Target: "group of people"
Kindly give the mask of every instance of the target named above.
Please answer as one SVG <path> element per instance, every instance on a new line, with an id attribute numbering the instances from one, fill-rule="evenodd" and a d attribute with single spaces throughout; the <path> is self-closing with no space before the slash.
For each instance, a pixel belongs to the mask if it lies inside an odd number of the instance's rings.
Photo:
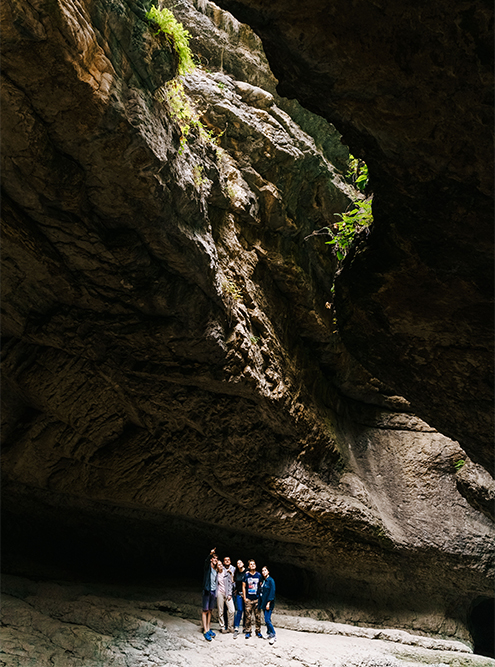
<path id="1" fill-rule="evenodd" d="M 211 614 L 214 608 L 218 608 L 218 618 L 221 632 L 232 632 L 234 640 L 239 637 L 241 621 L 243 624 L 243 630 L 246 639 L 250 639 L 253 615 L 254 619 L 256 637 L 269 640 L 270 644 L 275 644 L 276 634 L 271 618 L 275 603 L 275 583 L 265 565 L 259 574 L 254 560 L 249 560 L 246 569 L 242 560 L 237 560 L 237 567 L 232 566 L 230 556 L 224 556 L 223 561 L 217 556 L 215 547 L 210 553 L 205 562 L 203 586 L 202 617 L 203 633 L 206 640 L 211 641 L 217 635 L 211 628 Z M 267 633 L 264 638 L 261 632 L 261 612 L 263 610 Z M 227 622 L 225 622 L 225 611 L 223 607 L 227 607 Z"/>

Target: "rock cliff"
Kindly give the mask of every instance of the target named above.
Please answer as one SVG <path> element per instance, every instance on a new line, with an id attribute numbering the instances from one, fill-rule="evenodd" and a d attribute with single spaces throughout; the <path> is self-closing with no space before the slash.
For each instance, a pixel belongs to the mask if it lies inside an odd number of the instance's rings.
<path id="1" fill-rule="evenodd" d="M 325 239 L 311 233 L 328 225 L 355 195 L 341 175 L 348 155 L 334 127 L 278 94 L 259 40 L 249 29 L 211 3 L 183 4 L 175 10 L 193 36 L 191 43 L 201 66 L 176 84 L 177 58 L 172 43 L 155 32 L 144 16 L 150 3 L 115 0 L 96 3 L 9 0 L 2 5 L 3 339 L 3 478 L 5 542 L 4 566 L 13 573 L 85 572 L 95 575 L 143 570 L 151 575 L 180 561 L 195 567 L 212 543 L 246 559 L 250 553 L 274 563 L 282 590 L 321 598 L 335 620 L 391 625 L 468 639 L 471 608 L 492 594 L 494 481 L 475 461 L 485 462 L 468 443 L 452 441 L 414 415 L 409 402 L 397 393 L 394 372 L 373 376 L 374 364 L 359 364 L 356 343 L 377 331 L 373 323 L 358 323 L 365 293 L 376 285 L 365 272 L 355 283 L 356 268 L 377 241 L 366 241 L 341 270 L 336 329 L 332 289 L 337 263 Z M 442 395 L 442 365 L 432 365 L 427 379 Z M 379 279 L 396 280 L 396 265 L 383 263 Z M 371 235 L 390 249 L 383 227 Z M 390 346 L 387 369 L 396 363 L 396 348 Z M 377 190 L 377 201 L 384 201 L 385 179 Z M 344 299 L 350 284 L 361 293 Z M 376 333 L 377 348 L 389 340 Z M 352 355 L 341 344 L 340 329 Z"/>
<path id="2" fill-rule="evenodd" d="M 363 157 L 369 165 L 374 193 L 374 232 L 349 259 L 336 284 L 338 322 L 347 347 L 363 365 L 410 401 L 416 412 L 442 432 L 461 442 L 472 458 L 494 472 L 493 365 L 493 7 L 482 1 L 437 0 L 427 5 L 385 0 L 283 1 L 269 4 L 261 0 L 222 0 L 218 3 L 252 26 L 261 37 L 271 66 L 279 81 L 279 93 L 296 99 L 337 125 L 354 154 Z"/>

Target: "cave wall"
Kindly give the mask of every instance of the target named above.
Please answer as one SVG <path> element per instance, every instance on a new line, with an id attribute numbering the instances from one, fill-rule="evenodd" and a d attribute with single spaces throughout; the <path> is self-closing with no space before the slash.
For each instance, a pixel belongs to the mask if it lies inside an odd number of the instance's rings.
<path id="1" fill-rule="evenodd" d="M 155 570 L 168 563 L 170 542 L 180 556 L 210 548 L 212 538 L 222 548 L 270 559 L 284 572 L 305 572 L 303 594 L 320 596 L 339 618 L 397 625 L 469 638 L 466 613 L 474 597 L 491 591 L 493 572 L 493 525 L 488 515 L 494 493 L 492 479 L 466 455 L 467 446 L 454 442 L 414 415 L 410 403 L 382 380 L 378 380 L 344 349 L 334 318 L 332 284 L 337 262 L 322 238 L 306 238 L 347 206 L 353 193 L 340 172 L 347 156 L 334 127 L 279 96 L 257 36 L 209 2 L 182 7 L 181 16 L 196 40 L 198 57 L 209 62 L 184 79 L 185 94 L 219 142 L 210 142 L 194 129 L 184 143 L 162 86 L 175 75 L 177 61 L 171 45 L 153 35 L 143 15 L 149 3 L 50 3 L 40 0 L 34 3 L 7 2 L 2 5 L 3 335 L 2 447 L 5 566 L 16 573 L 56 571 L 56 553 L 99 554 L 102 573 L 119 557 L 121 570 L 146 569 L 146 553 L 153 550 Z M 85 558 L 78 556 L 74 568 L 84 570 Z M 236 50 L 225 56 L 229 40 L 235 40 Z"/>
<path id="2" fill-rule="evenodd" d="M 375 224 L 371 236 L 346 262 L 337 282 L 337 312 L 341 333 L 348 349 L 365 367 L 407 399 L 427 422 L 461 443 L 472 458 L 493 472 L 493 38 L 493 7 L 484 2 L 434 2 L 427 5 L 385 1 L 299 2 L 288 0 L 271 4 L 258 0 L 221 0 L 219 4 L 250 25 L 261 37 L 281 95 L 293 97 L 337 125 L 354 154 L 365 159 L 370 169 Z"/>

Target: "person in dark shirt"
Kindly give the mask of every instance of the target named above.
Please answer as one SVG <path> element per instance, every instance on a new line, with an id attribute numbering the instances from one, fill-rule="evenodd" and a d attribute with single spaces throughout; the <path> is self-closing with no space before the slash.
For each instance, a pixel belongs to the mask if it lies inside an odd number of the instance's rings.
<path id="1" fill-rule="evenodd" d="M 234 633 L 233 638 L 236 639 L 239 634 L 239 629 L 244 610 L 243 591 L 243 584 L 245 573 L 246 571 L 242 560 L 238 560 L 237 563 L 234 574 L 234 584 L 235 588 L 234 593 L 234 600 L 236 609 L 234 621 Z"/>
<path id="2" fill-rule="evenodd" d="M 275 581 L 269 574 L 269 569 L 265 566 L 261 569 L 262 578 L 259 602 L 260 610 L 263 610 L 265 623 L 267 628 L 267 636 L 266 638 L 270 640 L 270 644 L 274 644 L 276 640 L 276 635 L 274 627 L 271 621 L 272 614 L 275 604 Z"/>
<path id="3" fill-rule="evenodd" d="M 245 573 L 243 583 L 243 597 L 245 608 L 245 638 L 248 639 L 251 637 L 251 629 L 252 615 L 254 612 L 255 620 L 256 637 L 262 638 L 261 629 L 261 611 L 258 606 L 259 591 L 261 580 L 261 574 L 256 571 L 256 562 L 252 559 L 248 561 L 248 571 Z"/>

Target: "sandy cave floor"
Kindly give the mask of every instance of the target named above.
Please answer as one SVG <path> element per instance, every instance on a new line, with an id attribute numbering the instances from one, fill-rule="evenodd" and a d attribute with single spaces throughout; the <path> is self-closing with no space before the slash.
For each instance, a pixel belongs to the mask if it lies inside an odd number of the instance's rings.
<path id="1" fill-rule="evenodd" d="M 207 642 L 201 632 L 199 607 L 196 603 L 197 593 L 190 590 L 144 588 L 36 581 L 21 577 L 6 575 L 2 578 L 2 625 L 0 629 L 0 665 L 7 667 L 154 667 L 165 665 L 176 667 L 232 667 L 236 666 L 277 667 L 409 667 L 428 664 L 437 667 L 495 667 L 495 660 L 472 654 L 467 646 L 460 642 L 421 637 L 397 630 L 379 630 L 315 620 L 294 612 L 274 610 L 273 621 L 278 633 L 275 646 L 254 636 L 246 640 L 242 634 L 235 640 L 232 634 L 220 634 L 217 622 L 212 623 L 217 635 L 213 642 Z"/>
<path id="2" fill-rule="evenodd" d="M 193 627 L 190 621 L 174 618 L 168 625 L 168 630 L 184 642 L 184 648 L 178 651 L 168 664 L 193 667 L 208 666 L 224 667 L 257 665 L 271 667 L 405 667 L 424 664 L 442 667 L 448 665 L 454 667 L 495 665 L 495 661 L 470 654 L 461 655 L 453 651 L 438 651 L 412 646 L 405 646 L 392 642 L 356 637 L 351 637 L 281 629 L 277 629 L 277 642 L 273 647 L 265 640 L 261 640 L 253 636 L 247 641 L 242 634 L 235 641 L 230 634 L 222 635 L 217 632 L 216 638 L 210 643 L 203 639 L 199 627 Z"/>

